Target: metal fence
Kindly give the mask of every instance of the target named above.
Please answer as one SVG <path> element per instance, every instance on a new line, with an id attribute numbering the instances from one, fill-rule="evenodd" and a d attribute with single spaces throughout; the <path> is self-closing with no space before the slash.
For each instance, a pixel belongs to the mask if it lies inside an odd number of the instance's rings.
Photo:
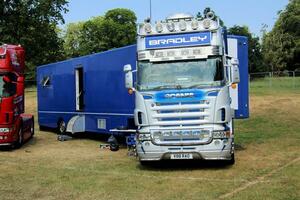
<path id="1" fill-rule="evenodd" d="M 25 88 L 26 92 L 35 92 L 36 90 L 36 81 L 34 80 L 25 80 Z"/>
<path id="2" fill-rule="evenodd" d="M 250 73 L 249 75 L 250 81 L 261 78 L 270 78 L 287 77 L 300 77 L 300 71 L 282 71 L 278 72 L 264 72 Z"/>
<path id="3" fill-rule="evenodd" d="M 250 73 L 249 76 L 250 86 L 253 87 L 267 87 L 274 88 L 272 87 L 291 88 L 300 88 L 300 71 L 283 71 L 279 72 L 266 72 Z"/>

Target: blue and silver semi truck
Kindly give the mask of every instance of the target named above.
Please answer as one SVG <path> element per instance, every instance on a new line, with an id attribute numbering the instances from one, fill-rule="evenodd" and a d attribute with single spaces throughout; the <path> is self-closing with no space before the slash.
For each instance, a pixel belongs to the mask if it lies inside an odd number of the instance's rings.
<path id="1" fill-rule="evenodd" d="M 155 24 L 144 23 L 139 26 L 137 45 L 134 45 L 42 66 L 37 69 L 38 113 L 38 120 L 40 127 L 56 128 L 60 133 L 69 132 L 73 133 L 84 132 L 91 132 L 110 135 L 118 134 L 125 135 L 135 134 L 137 154 L 141 162 L 168 159 L 191 159 L 228 160 L 234 163 L 234 130 L 233 119 L 249 118 L 248 91 L 248 47 L 247 38 L 239 36 L 228 36 L 213 13 L 208 13 L 204 19 L 197 19 L 185 14 L 177 14 Z M 128 90 L 125 90 L 124 82 Z"/>
<path id="2" fill-rule="evenodd" d="M 146 22 L 139 26 L 137 41 L 137 63 L 136 70 L 129 64 L 124 66 L 126 88 L 135 92 L 135 104 L 134 117 L 137 128 L 136 147 L 140 162 L 167 159 L 189 159 L 226 160 L 230 163 L 234 163 L 234 118 L 249 118 L 248 81 L 248 49 L 247 38 L 238 36 L 227 36 L 225 30 L 221 27 L 218 18 L 210 11 L 202 20 L 187 14 L 175 14 L 162 21 L 153 24 Z"/>

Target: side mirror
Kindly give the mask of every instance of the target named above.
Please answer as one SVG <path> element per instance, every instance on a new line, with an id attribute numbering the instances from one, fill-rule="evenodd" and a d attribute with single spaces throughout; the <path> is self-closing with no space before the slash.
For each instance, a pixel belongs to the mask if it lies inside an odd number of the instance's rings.
<path id="1" fill-rule="evenodd" d="M 231 61 L 231 82 L 234 83 L 238 83 L 240 82 L 240 78 L 239 67 L 238 68 L 239 63 L 238 59 L 232 58 Z"/>
<path id="2" fill-rule="evenodd" d="M 132 66 L 129 64 L 128 64 L 124 66 L 123 71 L 126 73 L 132 71 Z"/>
<path id="3" fill-rule="evenodd" d="M 133 88 L 133 76 L 132 69 L 131 65 L 125 65 L 123 70 L 125 73 L 125 86 L 128 90 L 129 89 Z"/>

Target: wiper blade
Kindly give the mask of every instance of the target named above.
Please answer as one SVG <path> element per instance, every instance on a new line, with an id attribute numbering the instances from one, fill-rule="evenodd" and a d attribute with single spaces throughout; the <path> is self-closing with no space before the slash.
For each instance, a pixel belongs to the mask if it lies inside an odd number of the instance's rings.
<path id="1" fill-rule="evenodd" d="M 153 90 L 168 89 L 182 89 L 182 86 L 180 85 L 164 85 L 160 86 L 152 88 Z"/>
<path id="2" fill-rule="evenodd" d="M 186 87 L 189 89 L 201 87 L 213 86 L 215 84 L 196 84 Z"/>

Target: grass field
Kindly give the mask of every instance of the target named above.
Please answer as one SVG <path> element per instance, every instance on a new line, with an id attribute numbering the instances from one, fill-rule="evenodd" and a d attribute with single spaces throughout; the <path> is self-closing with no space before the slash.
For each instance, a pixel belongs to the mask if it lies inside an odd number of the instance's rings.
<path id="1" fill-rule="evenodd" d="M 76 139 L 62 143 L 57 141 L 55 133 L 39 132 L 36 125 L 36 134 L 33 140 L 27 143 L 23 148 L 13 151 L 0 151 L 0 200 L 10 199 L 14 200 L 23 199 L 76 199 L 80 200 L 87 199 L 133 199 L 143 200 L 162 199 L 166 200 L 183 199 L 247 199 L 251 200 L 272 199 L 284 199 L 291 200 L 300 198 L 300 78 L 291 84 L 291 79 L 275 79 L 270 86 L 270 80 L 261 80 L 251 83 L 251 116 L 250 120 L 236 121 L 236 141 L 237 145 L 236 162 L 235 166 L 226 166 L 219 163 L 198 162 L 194 163 L 172 163 L 155 166 L 142 167 L 135 158 L 129 157 L 125 148 L 117 152 L 99 149 L 100 140 Z M 27 92 L 27 112 L 36 114 L 36 92 Z"/>

